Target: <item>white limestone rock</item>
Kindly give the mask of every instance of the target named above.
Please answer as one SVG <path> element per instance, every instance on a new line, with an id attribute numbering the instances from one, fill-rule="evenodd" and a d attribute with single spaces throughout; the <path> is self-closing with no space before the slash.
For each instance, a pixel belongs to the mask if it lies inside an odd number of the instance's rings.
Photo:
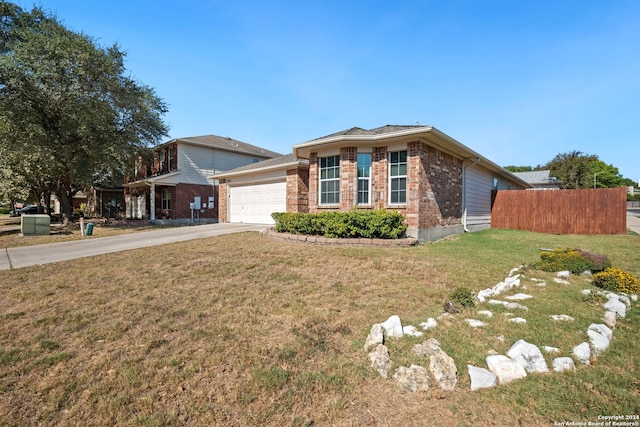
<path id="1" fill-rule="evenodd" d="M 369 358 L 371 362 L 371 366 L 378 371 L 380 375 L 384 378 L 388 378 L 388 371 L 391 369 L 392 363 L 389 352 L 386 346 L 380 343 L 373 351 L 369 353 Z"/>
<path id="2" fill-rule="evenodd" d="M 418 331 L 416 327 L 412 325 L 407 325 L 402 328 L 404 336 L 405 335 L 419 337 L 423 335 L 423 332 L 419 331 Z"/>
<path id="3" fill-rule="evenodd" d="M 568 315 L 564 314 L 559 314 L 561 315 L 550 315 L 550 318 L 555 321 L 574 321 L 574 318 Z"/>
<path id="4" fill-rule="evenodd" d="M 371 329 L 364 346 L 364 351 L 369 352 L 373 348 L 377 347 L 378 344 L 384 344 L 384 330 L 381 324 L 374 324 Z"/>
<path id="5" fill-rule="evenodd" d="M 464 319 L 464 321 L 474 328 L 481 327 L 485 326 L 485 323 L 479 320 L 475 319 Z"/>
<path id="6" fill-rule="evenodd" d="M 568 280 L 570 278 L 571 274 L 571 272 L 569 271 L 558 271 L 556 275 L 557 278 Z"/>
<path id="7" fill-rule="evenodd" d="M 560 357 L 556 358 L 552 361 L 553 371 L 556 372 L 562 372 L 568 370 L 575 370 L 576 368 L 573 360 L 569 357 Z"/>
<path id="8" fill-rule="evenodd" d="M 423 343 L 414 345 L 413 350 L 412 348 L 413 353 L 419 356 L 429 356 L 436 353 L 441 352 L 440 344 L 435 338 L 430 338 Z"/>
<path id="9" fill-rule="evenodd" d="M 511 318 L 507 320 L 510 322 L 520 324 L 524 324 L 527 322 L 526 319 L 519 317 L 514 317 L 516 318 Z"/>
<path id="10" fill-rule="evenodd" d="M 422 391 L 427 391 L 429 387 L 429 379 L 427 371 L 424 367 L 412 364 L 409 368 L 401 366 L 394 372 L 393 378 L 401 389 L 414 393 Z"/>
<path id="11" fill-rule="evenodd" d="M 433 318 L 428 318 L 426 322 L 423 322 L 419 325 L 421 326 L 423 330 L 429 330 L 435 328 L 437 325 L 437 323 L 435 319 Z"/>
<path id="12" fill-rule="evenodd" d="M 588 330 L 592 330 L 601 334 L 607 338 L 608 340 L 612 340 L 613 335 L 613 331 L 608 327 L 604 324 L 591 324 L 588 328 Z"/>
<path id="13" fill-rule="evenodd" d="M 495 387 L 497 384 L 497 376 L 493 373 L 486 369 L 469 365 L 467 365 L 469 374 L 471 381 L 471 390 L 475 391 L 479 389 Z"/>
<path id="14" fill-rule="evenodd" d="M 481 302 L 485 302 L 487 298 L 491 297 L 495 295 L 493 289 L 489 288 L 477 292 L 476 299 Z"/>
<path id="15" fill-rule="evenodd" d="M 553 278 L 554 282 L 560 284 L 566 285 L 570 285 L 570 282 L 567 280 L 556 277 L 557 278 Z"/>
<path id="16" fill-rule="evenodd" d="M 581 294 L 585 295 L 583 296 L 588 296 L 590 295 L 592 291 L 588 289 L 585 289 L 581 291 Z"/>
<path id="17" fill-rule="evenodd" d="M 486 362 L 489 370 L 497 376 L 499 384 L 504 384 L 527 376 L 525 369 L 518 363 L 503 355 L 491 355 L 486 357 Z"/>
<path id="18" fill-rule="evenodd" d="M 550 346 L 543 346 L 543 350 L 547 353 L 557 353 L 560 351 L 559 348 Z"/>
<path id="19" fill-rule="evenodd" d="M 443 351 L 440 348 L 440 350 L 431 355 L 430 356 L 429 370 L 431 374 L 442 390 L 449 391 L 454 390 L 457 383 L 457 369 L 454 360 Z"/>
<path id="20" fill-rule="evenodd" d="M 593 356 L 597 356 L 601 353 L 607 350 L 610 344 L 610 340 L 605 336 L 598 332 L 590 328 L 587 332 L 591 345 L 592 351 Z"/>
<path id="21" fill-rule="evenodd" d="M 505 305 L 505 308 L 512 310 L 516 309 L 521 310 L 528 311 L 528 307 L 527 307 L 515 302 L 510 302 Z"/>
<path id="22" fill-rule="evenodd" d="M 626 305 L 622 302 L 614 298 L 610 298 L 607 302 L 603 304 L 603 308 L 607 311 L 615 312 L 618 317 L 625 318 L 626 314 Z"/>
<path id="23" fill-rule="evenodd" d="M 400 318 L 396 315 L 391 315 L 386 321 L 381 324 L 385 332 L 385 337 L 403 337 L 403 330 Z"/>
<path id="24" fill-rule="evenodd" d="M 631 302 L 629 298 L 625 295 L 617 295 L 618 300 L 623 303 L 629 308 L 631 307 Z"/>
<path id="25" fill-rule="evenodd" d="M 520 339 L 507 351 L 507 356 L 521 365 L 528 374 L 549 372 L 543 355 L 539 348 L 533 344 L 529 343 L 524 340 Z"/>
<path id="26" fill-rule="evenodd" d="M 493 317 L 493 313 L 491 311 L 487 310 L 481 310 L 477 312 L 477 314 L 485 316 L 488 318 L 492 318 Z"/>
<path id="27" fill-rule="evenodd" d="M 517 294 L 510 296 L 505 297 L 505 299 L 512 301 L 518 301 L 525 300 L 533 298 L 533 296 L 527 294 L 521 293 L 517 293 Z"/>
<path id="28" fill-rule="evenodd" d="M 591 351 L 589 344 L 590 343 L 584 342 L 573 348 L 573 354 L 578 361 L 586 365 L 590 365 Z"/>
<path id="29" fill-rule="evenodd" d="M 514 276 L 510 276 L 506 278 L 505 277 L 504 283 L 506 283 L 511 288 L 520 286 L 521 281 L 520 280 L 520 275 L 516 275 Z"/>
<path id="30" fill-rule="evenodd" d="M 508 274 L 508 277 L 512 277 L 514 276 L 521 270 L 522 266 L 518 267 L 517 267 L 510 270 Z"/>
<path id="31" fill-rule="evenodd" d="M 606 311 L 604 315 L 603 319 L 606 325 L 611 328 L 615 328 L 617 321 L 617 316 L 615 312 L 611 311 Z"/>

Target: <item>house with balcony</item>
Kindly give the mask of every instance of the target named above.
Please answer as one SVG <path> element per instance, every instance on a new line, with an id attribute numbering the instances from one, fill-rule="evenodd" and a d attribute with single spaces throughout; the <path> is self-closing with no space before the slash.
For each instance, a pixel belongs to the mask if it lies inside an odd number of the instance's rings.
<path id="1" fill-rule="evenodd" d="M 126 178 L 124 188 L 126 218 L 132 219 L 167 220 L 185 221 L 196 219 L 201 222 L 216 222 L 218 218 L 218 181 L 211 178 L 212 175 L 279 156 L 281 154 L 227 137 L 212 135 L 201 136 L 173 139 L 154 148 L 151 159 L 139 159 L 135 167 L 134 173 Z"/>

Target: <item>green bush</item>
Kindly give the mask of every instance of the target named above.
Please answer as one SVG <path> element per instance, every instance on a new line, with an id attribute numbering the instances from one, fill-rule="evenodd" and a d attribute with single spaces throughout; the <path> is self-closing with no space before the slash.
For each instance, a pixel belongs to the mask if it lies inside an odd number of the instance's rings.
<path id="1" fill-rule="evenodd" d="M 631 273 L 618 267 L 608 267 L 604 271 L 594 274 L 592 283 L 596 286 L 609 291 L 618 292 L 629 294 L 636 294 L 640 292 L 640 284 L 637 278 Z"/>
<path id="2" fill-rule="evenodd" d="M 475 296 L 473 292 L 467 288 L 463 287 L 456 287 L 452 292 L 449 297 L 450 301 L 454 303 L 457 308 L 469 308 L 475 306 Z"/>
<path id="3" fill-rule="evenodd" d="M 605 255 L 593 254 L 579 249 L 571 248 L 565 248 L 563 249 L 557 249 L 550 252 L 541 252 L 539 262 L 533 264 L 532 267 L 543 271 L 552 272 L 563 271 L 567 270 L 575 274 L 579 274 L 588 270 L 594 273 L 602 271 L 606 268 L 611 266 L 611 263 Z"/>
<path id="4" fill-rule="evenodd" d="M 276 221 L 275 230 L 279 232 L 288 232 L 293 234 L 316 235 L 337 238 L 372 238 L 395 239 L 403 236 L 407 228 L 404 218 L 399 212 L 380 209 L 371 211 L 354 210 L 347 212 L 330 212 L 306 214 L 302 213 L 273 213 L 272 218 Z"/>
<path id="5" fill-rule="evenodd" d="M 9 214 L 11 210 L 10 208 L 6 207 L 0 207 L 0 214 Z"/>

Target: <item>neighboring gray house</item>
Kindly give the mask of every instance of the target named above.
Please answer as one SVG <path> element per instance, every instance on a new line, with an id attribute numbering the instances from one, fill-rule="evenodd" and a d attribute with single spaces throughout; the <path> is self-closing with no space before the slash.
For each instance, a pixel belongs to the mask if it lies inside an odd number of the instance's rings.
<path id="1" fill-rule="evenodd" d="M 531 187 L 527 182 L 431 126 L 387 126 L 371 129 L 353 128 L 293 146 L 293 154 L 280 159 L 275 159 L 213 175 L 220 183 L 220 221 L 235 222 L 251 222 L 251 218 L 260 217 L 266 223 L 272 223 L 270 216 L 273 211 L 302 212 L 320 212 L 376 209 L 381 208 L 399 211 L 405 216 L 408 226 L 407 234 L 422 241 L 435 240 L 446 235 L 490 227 L 492 195 L 493 190 L 512 189 L 523 189 Z M 269 190 L 269 185 L 275 185 L 278 192 L 270 194 L 268 203 L 256 203 L 251 208 L 251 216 L 243 214 L 245 206 L 236 202 L 248 194 L 262 194 Z"/>
<path id="2" fill-rule="evenodd" d="M 546 189 L 562 189 L 562 182 L 556 178 L 550 176 L 550 170 L 538 170 L 540 171 L 518 172 L 514 173 L 514 175 L 520 178 L 528 183 L 532 186 L 531 190 Z"/>
<path id="3" fill-rule="evenodd" d="M 192 213 L 191 205 L 198 197 L 202 205 L 193 213 L 195 217 L 212 222 L 218 219 L 217 182 L 210 178 L 211 175 L 280 156 L 280 154 L 269 150 L 226 137 L 208 135 L 174 139 L 155 148 L 153 159 L 147 162 L 140 160 L 137 165 L 135 174 L 126 178 L 125 189 L 126 217 L 134 219 L 189 219 Z"/>

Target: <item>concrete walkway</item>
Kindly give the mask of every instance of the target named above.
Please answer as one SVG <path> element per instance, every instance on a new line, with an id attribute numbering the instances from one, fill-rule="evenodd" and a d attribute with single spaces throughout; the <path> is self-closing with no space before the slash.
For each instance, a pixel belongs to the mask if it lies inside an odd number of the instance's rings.
<path id="1" fill-rule="evenodd" d="M 265 231 L 269 225 L 219 223 L 215 224 L 171 228 L 106 237 L 87 237 L 81 240 L 57 243 L 2 249 L 0 249 L 0 270 L 4 270 L 51 263 L 127 250 L 160 245 L 227 234 L 249 231 Z"/>
<path id="2" fill-rule="evenodd" d="M 636 209 L 627 209 L 627 228 L 635 232 L 636 233 L 640 234 L 640 208 Z"/>

